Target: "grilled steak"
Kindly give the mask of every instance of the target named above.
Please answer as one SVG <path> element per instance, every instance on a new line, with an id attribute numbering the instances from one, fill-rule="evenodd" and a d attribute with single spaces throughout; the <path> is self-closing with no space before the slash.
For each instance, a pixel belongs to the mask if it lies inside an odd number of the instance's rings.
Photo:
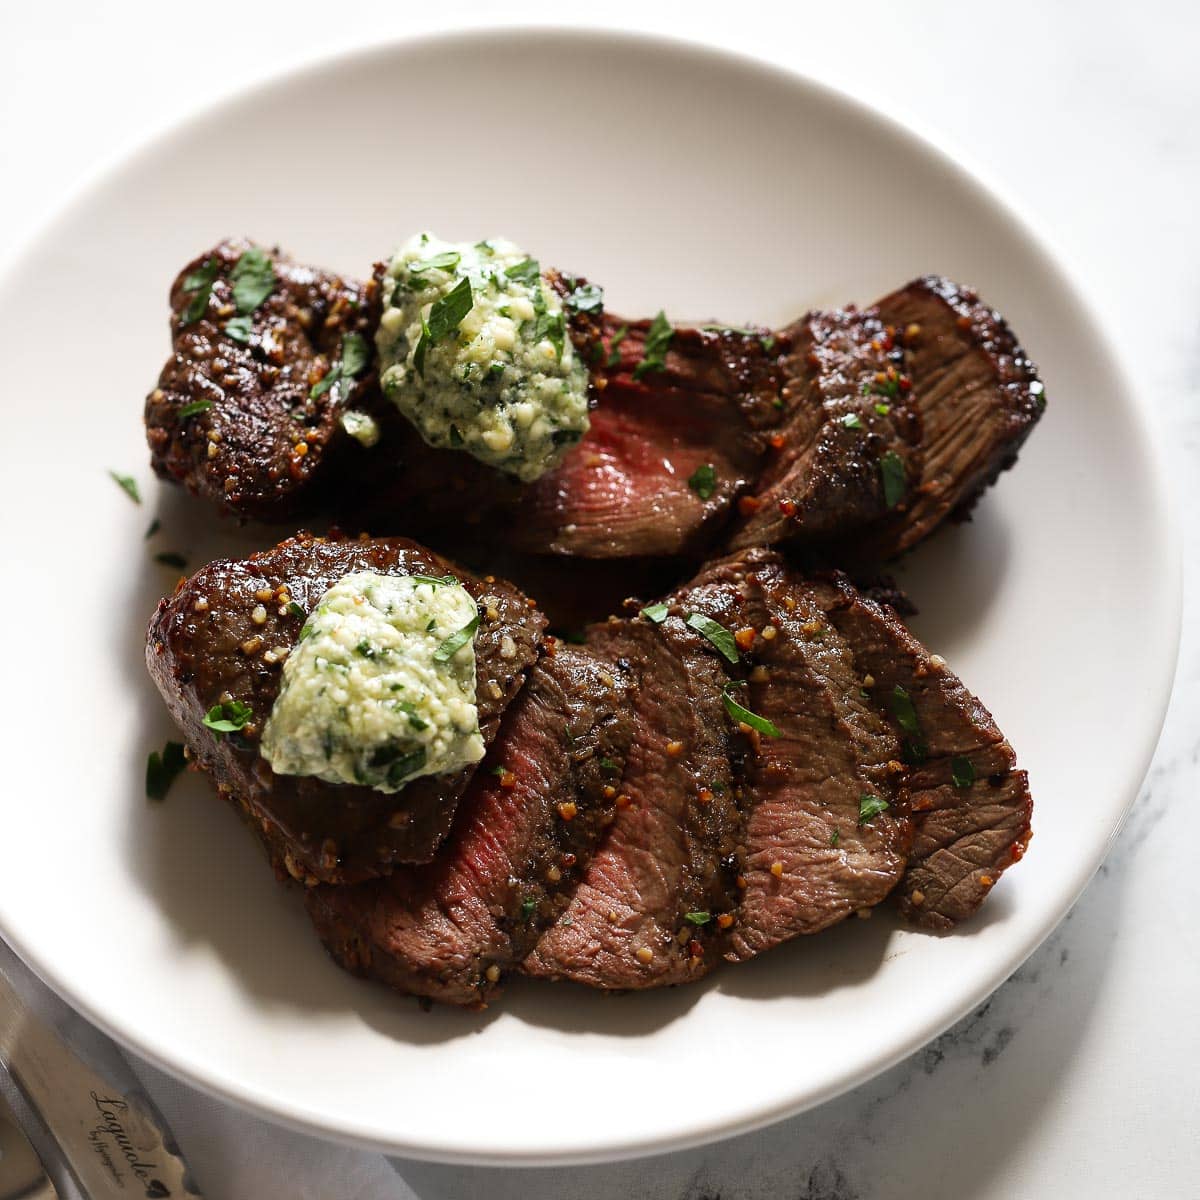
<path id="1" fill-rule="evenodd" d="M 536 658 L 545 620 L 511 584 L 466 576 L 440 557 L 405 539 L 335 541 L 301 535 L 243 561 L 220 560 L 206 566 L 161 602 L 149 628 L 146 664 L 195 758 L 259 834 L 276 866 L 304 883 L 350 883 L 389 872 L 395 862 L 427 862 L 448 831 L 454 812 L 474 773 L 474 767 L 455 774 L 420 777 L 392 796 L 366 787 L 330 784 L 310 777 L 276 775 L 258 753 L 258 737 L 279 691 L 282 659 L 296 643 L 302 624 L 323 593 L 344 574 L 365 570 L 397 574 L 454 574 L 481 604 L 481 621 L 475 638 L 479 721 L 485 744 L 493 741 L 503 712 L 521 688 L 527 670 Z M 253 716 L 239 734 L 218 738 L 201 722 L 211 707 L 234 700 L 249 706 Z"/>
<path id="2" fill-rule="evenodd" d="M 777 422 L 778 358 L 774 337 L 765 331 L 676 329 L 659 368 L 644 372 L 649 321 L 624 324 L 611 316 L 606 323 L 603 360 L 592 368 L 602 388 L 589 433 L 559 467 L 522 491 L 511 526 L 514 545 L 529 551 L 604 558 L 644 555 L 700 555 L 721 535 L 737 495 L 757 478 L 761 451 L 754 430 Z"/>
<path id="3" fill-rule="evenodd" d="M 740 906 L 726 942 L 725 957 L 744 960 L 797 935 L 817 932 L 854 912 L 878 904 L 901 880 L 912 833 L 906 810 L 894 790 L 900 747 L 886 721 L 863 696 L 861 669 L 850 646 L 829 625 L 807 585 L 772 552 L 758 550 L 725 560 L 704 573 L 711 586 L 691 598 L 692 606 L 751 637 L 742 665 L 748 680 L 738 694 L 739 703 L 773 724 L 779 736 L 750 735 L 753 752 L 747 755 L 739 778 L 744 816 Z M 721 608 L 704 601 L 723 598 Z"/>
<path id="4" fill-rule="evenodd" d="M 857 531 L 886 519 L 897 502 L 921 476 L 920 426 L 908 390 L 902 391 L 893 357 L 900 355 L 875 309 L 862 313 L 852 310 L 810 313 L 787 332 L 790 349 L 782 363 L 784 419 L 751 495 L 744 497 L 740 506 L 744 519 L 730 541 L 733 547 L 765 545 L 793 539 L 813 544 L 854 537 Z"/>
<path id="5" fill-rule="evenodd" d="M 900 908 L 915 922 L 933 928 L 947 928 L 976 911 L 1004 870 L 1022 857 L 1029 839 L 1032 804 L 1026 773 L 1015 768 L 1015 754 L 988 712 L 937 656 L 930 655 L 893 615 L 859 594 L 842 579 L 816 586 L 814 594 L 829 621 L 850 644 L 874 705 L 889 715 L 911 769 L 899 780 L 898 797 L 901 809 L 911 812 L 916 834 L 899 896 Z"/>
<path id="6" fill-rule="evenodd" d="M 522 693 L 505 715 L 497 742 L 463 802 L 452 833 L 432 864 L 396 870 L 389 879 L 348 887 L 317 887 L 305 895 L 317 930 L 335 958 L 353 972 L 379 979 L 404 992 L 465 1005 L 484 1004 L 506 969 L 522 960 L 565 906 L 614 810 L 614 800 L 632 730 L 625 701 L 625 673 L 585 649 L 561 645 L 532 668 Z"/>
<path id="7" fill-rule="evenodd" d="M 370 286 L 297 264 L 275 250 L 270 252 L 276 285 L 250 315 L 239 311 L 237 263 L 253 245 L 243 240 L 227 240 L 186 266 L 171 288 L 173 351 L 145 405 L 145 424 L 153 468 L 160 477 L 179 483 L 231 513 L 274 521 L 313 511 L 330 501 L 324 489 L 351 441 L 338 423 L 342 411 L 374 387 L 372 371 L 321 390 L 321 381 L 337 362 L 346 335 L 359 335 L 371 348 Z"/>
<path id="8" fill-rule="evenodd" d="M 614 820 L 559 921 L 544 934 L 523 967 L 531 975 L 576 981 L 607 989 L 643 988 L 687 981 L 713 965 L 716 956 L 705 952 L 706 934 L 732 906 L 731 892 L 736 871 L 738 816 L 735 802 L 729 726 L 720 695 L 727 676 L 712 647 L 674 616 L 657 628 L 644 619 L 613 620 L 590 631 L 588 648 L 634 673 L 631 701 L 633 730 Z"/>
<path id="9" fill-rule="evenodd" d="M 963 517 L 1003 470 L 1010 468 L 1045 406 L 1044 386 L 1001 315 L 981 302 L 976 293 L 939 276 L 925 276 L 880 301 L 877 307 L 881 321 L 895 330 L 904 350 L 903 372 L 912 382 L 912 393 L 920 416 L 923 459 L 920 484 L 902 505 L 902 519 L 883 526 L 860 549 L 886 559 L 915 546 L 949 516 Z"/>

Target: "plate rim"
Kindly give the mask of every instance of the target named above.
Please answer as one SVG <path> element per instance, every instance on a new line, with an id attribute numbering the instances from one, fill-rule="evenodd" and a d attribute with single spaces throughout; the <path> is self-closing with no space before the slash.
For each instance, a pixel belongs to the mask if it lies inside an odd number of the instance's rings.
<path id="1" fill-rule="evenodd" d="M 529 41 L 605 42 L 613 53 L 633 47 L 764 76 L 845 108 L 949 174 L 1025 242 L 1103 351 L 1103 364 L 1128 409 L 1147 462 L 1148 498 L 1161 529 L 1165 572 L 1163 602 L 1166 611 L 1154 657 L 1155 694 L 1129 770 L 1114 789 L 1125 801 L 1099 852 L 1077 868 L 1066 905 L 1037 923 L 1027 940 L 992 967 L 968 993 L 968 1001 L 941 1008 L 883 1053 L 794 1100 L 745 1109 L 738 1119 L 701 1122 L 688 1133 L 631 1141 L 604 1140 L 541 1152 L 473 1150 L 461 1142 L 417 1145 L 346 1126 L 297 1104 L 286 1110 L 244 1084 L 180 1061 L 92 1007 L 88 998 L 57 978 L 55 970 L 0 921 L 1 936 L 43 982 L 117 1042 L 157 1068 L 208 1095 L 290 1129 L 389 1155 L 449 1164 L 508 1167 L 563 1166 L 622 1161 L 689 1149 L 758 1130 L 832 1100 L 895 1066 L 959 1020 L 1001 985 L 1048 937 L 1069 912 L 1108 855 L 1125 824 L 1153 760 L 1173 698 L 1182 631 L 1183 573 L 1181 530 L 1166 450 L 1153 424 L 1148 399 L 1134 382 L 1117 345 L 1105 337 L 1099 313 L 1030 213 L 967 152 L 908 113 L 901 118 L 832 83 L 749 52 L 723 48 L 701 38 L 625 29 L 604 22 L 562 23 L 541 21 L 524 23 L 471 23 L 301 57 L 246 83 L 236 84 L 166 125 L 121 144 L 85 175 L 45 217 L 24 230 L 0 259 L 0 287 L 36 254 L 52 229 L 125 170 L 134 168 L 174 142 L 259 96 L 287 84 L 387 58 L 424 46 Z"/>

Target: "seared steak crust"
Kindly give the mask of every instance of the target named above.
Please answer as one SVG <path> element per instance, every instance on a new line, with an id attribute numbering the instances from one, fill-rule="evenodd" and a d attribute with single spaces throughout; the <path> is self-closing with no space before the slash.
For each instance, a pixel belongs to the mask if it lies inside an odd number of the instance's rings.
<path id="1" fill-rule="evenodd" d="M 543 936 L 523 966 L 530 975 L 579 981 L 603 989 L 635 989 L 682 982 L 713 966 L 716 955 L 706 952 L 706 933 L 732 905 L 730 887 L 736 867 L 737 818 L 728 723 L 720 697 L 726 676 L 714 653 L 685 628 L 657 627 L 640 618 L 607 622 L 589 633 L 588 648 L 634 673 L 631 701 L 634 732 L 621 781 L 615 818 L 560 919 Z M 697 925 L 688 914 L 706 913 L 712 924 Z"/>
<path id="2" fill-rule="evenodd" d="M 632 731 L 625 700 L 626 673 L 583 648 L 559 646 L 533 667 L 523 691 L 504 717 L 498 739 L 464 799 L 450 837 L 430 865 L 397 869 L 390 878 L 349 887 L 316 887 L 305 893 L 310 915 L 333 957 L 355 973 L 379 979 L 400 991 L 464 1005 L 483 1005 L 499 985 L 502 971 L 520 962 L 564 909 L 614 811 L 615 800 Z"/>
<path id="3" fill-rule="evenodd" d="M 230 513 L 276 521 L 313 511 L 330 500 L 324 490 L 350 440 L 338 423 L 341 413 L 375 385 L 370 369 L 350 386 L 328 388 L 314 399 L 310 394 L 338 358 L 345 335 L 356 332 L 372 344 L 371 286 L 295 263 L 277 250 L 269 251 L 278 283 L 254 313 L 247 341 L 231 336 L 229 322 L 236 314 L 230 273 L 251 242 L 232 238 L 185 266 L 170 290 L 173 351 L 145 405 L 145 425 L 153 468 L 160 477 L 179 483 Z M 185 279 L 210 264 L 218 272 L 199 318 L 185 324 L 185 315 L 199 292 L 185 288 Z"/>
<path id="4" fill-rule="evenodd" d="M 981 302 L 977 293 L 940 276 L 925 276 L 881 300 L 877 306 L 881 320 L 894 330 L 904 349 L 903 370 L 912 383 L 912 392 L 920 416 L 923 459 L 920 485 L 904 503 L 902 519 L 882 529 L 863 546 L 879 557 L 893 557 L 917 544 L 949 516 L 965 517 L 984 490 L 1015 463 L 1019 451 L 1045 407 L 1044 389 L 1032 364 L 999 313 Z"/>
<path id="5" fill-rule="evenodd" d="M 888 519 L 897 501 L 886 485 L 885 458 L 890 453 L 896 461 L 886 465 L 895 475 L 894 489 L 903 494 L 921 477 L 920 428 L 908 380 L 896 368 L 902 352 L 874 309 L 862 313 L 852 309 L 811 313 L 787 331 L 789 350 L 782 363 L 783 424 L 767 442 L 769 450 L 752 494 L 742 501 L 743 519 L 730 541 L 737 548 L 795 540 L 818 543 L 855 535 L 856 531 Z"/>
<path id="6" fill-rule="evenodd" d="M 161 601 L 149 627 L 147 666 L 196 760 L 260 836 L 276 866 L 303 883 L 349 883 L 389 872 L 395 862 L 427 862 L 445 835 L 475 768 L 452 774 L 420 777 L 392 796 L 364 787 L 331 784 L 309 777 L 276 775 L 257 751 L 260 733 L 278 694 L 283 659 L 296 642 L 305 619 L 322 594 L 344 574 L 365 570 L 396 574 L 454 574 L 480 603 L 481 618 L 476 640 L 478 711 L 485 744 L 493 741 L 504 710 L 520 690 L 527 670 L 536 659 L 545 620 L 510 583 L 469 577 L 442 558 L 405 539 L 331 540 L 301 535 L 245 560 L 217 560 L 180 584 L 174 595 Z M 254 715 L 241 733 L 218 738 L 202 722 L 210 707 L 233 700 L 248 705 Z M 253 619 L 257 607 L 266 611 L 263 622 Z"/>
<path id="7" fill-rule="evenodd" d="M 818 586 L 815 594 L 828 619 L 853 648 L 860 669 L 873 680 L 867 690 L 878 710 L 888 713 L 911 767 L 899 782 L 899 801 L 913 816 L 915 838 L 898 898 L 902 911 L 916 923 L 943 930 L 974 913 L 1006 869 L 1021 858 L 1029 840 L 1032 805 L 1026 772 L 1016 769 L 1015 754 L 987 710 L 940 659 L 930 654 L 891 613 L 857 593 L 843 578 Z M 897 688 L 912 702 L 910 712 Z"/>

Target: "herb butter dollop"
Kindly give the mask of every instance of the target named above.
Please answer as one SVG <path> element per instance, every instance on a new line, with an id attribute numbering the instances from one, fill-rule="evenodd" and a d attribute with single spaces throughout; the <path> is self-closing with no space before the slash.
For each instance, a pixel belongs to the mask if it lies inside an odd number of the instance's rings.
<path id="1" fill-rule="evenodd" d="M 301 630 L 299 642 L 284 664 L 280 691 L 262 733 L 261 753 L 278 774 L 314 776 L 331 783 L 357 784 L 392 793 L 417 776 L 454 772 L 483 758 L 485 749 L 478 722 L 474 636 L 480 617 L 474 599 L 453 577 L 395 576 L 366 571 L 346 575 L 325 592 Z"/>
<path id="2" fill-rule="evenodd" d="M 383 283 L 385 304 L 376 338 L 384 391 L 431 446 L 457 448 L 528 483 L 555 466 L 588 429 L 587 370 L 570 338 L 562 300 L 541 276 L 539 264 L 506 239 L 495 239 L 474 243 L 448 243 L 423 232 L 408 241 L 392 258 Z"/>

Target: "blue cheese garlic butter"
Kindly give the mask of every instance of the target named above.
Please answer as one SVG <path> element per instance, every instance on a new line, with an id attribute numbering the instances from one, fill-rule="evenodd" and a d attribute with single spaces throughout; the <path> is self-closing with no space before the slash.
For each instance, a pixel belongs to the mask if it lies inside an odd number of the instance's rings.
<path id="1" fill-rule="evenodd" d="M 390 261 L 383 283 L 384 306 L 376 339 L 384 392 L 432 446 L 459 449 L 528 483 L 557 465 L 588 430 L 588 372 L 570 338 L 562 300 L 541 276 L 539 264 L 511 243 L 500 238 L 476 243 L 449 243 L 421 233 L 402 246 Z"/>
<path id="2" fill-rule="evenodd" d="M 313 776 L 331 783 L 356 784 L 394 793 L 415 777 L 457 771 L 484 758 L 485 748 L 478 724 L 474 635 L 480 619 L 475 601 L 454 577 L 395 576 L 366 571 L 346 575 L 325 592 L 302 628 L 299 641 L 283 666 L 281 689 L 262 733 L 261 752 L 277 774 Z"/>

